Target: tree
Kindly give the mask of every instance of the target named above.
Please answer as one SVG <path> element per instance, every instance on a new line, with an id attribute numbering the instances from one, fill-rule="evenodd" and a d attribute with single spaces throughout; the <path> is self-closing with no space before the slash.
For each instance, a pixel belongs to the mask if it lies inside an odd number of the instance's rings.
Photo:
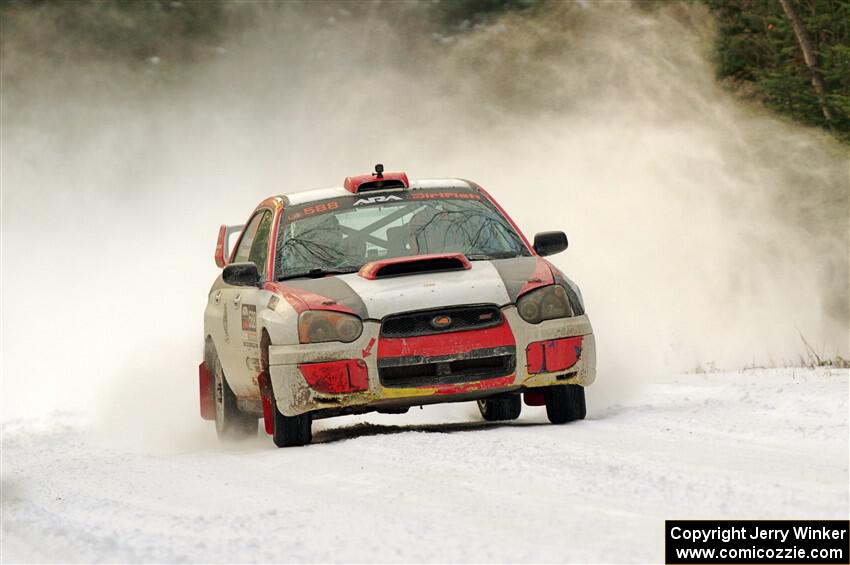
<path id="1" fill-rule="evenodd" d="M 839 139 L 850 143 L 850 0 L 738 0 L 700 0 L 711 8 L 717 19 L 718 35 L 716 50 L 719 77 L 735 91 L 795 120 L 829 129 Z"/>
<path id="2" fill-rule="evenodd" d="M 833 116 L 826 99 L 826 93 L 825 86 L 816 62 L 816 58 L 812 42 L 798 14 L 793 0 L 779 0 L 793 28 L 803 54 L 805 63 L 809 69 L 811 76 L 811 82 L 818 96 L 824 118 L 829 122 L 833 121 Z"/>

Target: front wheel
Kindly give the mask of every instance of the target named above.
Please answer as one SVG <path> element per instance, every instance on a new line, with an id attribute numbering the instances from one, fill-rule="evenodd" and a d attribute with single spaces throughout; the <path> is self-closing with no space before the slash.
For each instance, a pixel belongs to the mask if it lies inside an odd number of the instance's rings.
<path id="1" fill-rule="evenodd" d="M 478 400 L 477 402 L 479 410 L 483 418 L 487 421 L 495 421 L 516 420 L 520 415 L 522 406 L 520 394 L 513 394 L 508 396 L 490 398 Z"/>
<path id="2" fill-rule="evenodd" d="M 580 385 L 555 385 L 545 389 L 544 394 L 547 416 L 551 423 L 556 424 L 561 424 L 576 420 L 584 419 L 586 415 L 586 408 L 584 388 Z"/>
<path id="3" fill-rule="evenodd" d="M 277 447 L 286 447 L 301 446 L 309 444 L 312 440 L 312 418 L 310 413 L 306 413 L 291 417 L 283 415 L 278 409 L 274 401 L 272 401 L 272 409 L 274 414 L 273 425 L 273 441 Z"/>
<path id="4" fill-rule="evenodd" d="M 237 440 L 256 436 L 258 428 L 258 420 L 255 415 L 242 412 L 237 405 L 236 397 L 226 381 L 217 353 L 213 360 L 214 369 L 213 390 L 215 405 L 215 424 L 218 437 L 224 440 Z"/>

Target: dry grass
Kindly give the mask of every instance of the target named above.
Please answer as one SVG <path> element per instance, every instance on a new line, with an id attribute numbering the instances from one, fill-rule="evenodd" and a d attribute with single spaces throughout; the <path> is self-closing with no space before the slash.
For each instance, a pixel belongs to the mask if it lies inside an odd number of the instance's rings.
<path id="1" fill-rule="evenodd" d="M 836 353 L 833 357 L 827 357 L 822 350 L 818 350 L 810 344 L 803 334 L 798 329 L 798 333 L 803 343 L 805 350 L 805 354 L 801 354 L 799 357 L 800 366 L 810 368 L 821 367 L 850 368 L 850 359 L 847 359 Z"/>
<path id="2" fill-rule="evenodd" d="M 792 367 L 797 367 L 813 369 L 818 368 L 850 369 L 850 359 L 844 357 L 837 353 L 831 356 L 826 354 L 823 347 L 819 348 L 812 345 L 798 329 L 798 333 L 803 345 L 803 352 L 797 355 L 797 359 L 784 359 L 777 361 L 771 359 L 765 363 L 759 363 L 753 362 L 743 367 L 743 371 Z M 717 366 L 714 362 L 702 362 L 689 372 L 696 374 L 705 374 L 723 372 L 728 370 Z"/>

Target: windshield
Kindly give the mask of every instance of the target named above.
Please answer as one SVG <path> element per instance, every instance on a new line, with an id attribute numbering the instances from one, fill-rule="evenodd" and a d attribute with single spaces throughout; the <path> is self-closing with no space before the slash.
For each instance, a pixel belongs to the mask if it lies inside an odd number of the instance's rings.
<path id="1" fill-rule="evenodd" d="M 436 253 L 464 253 L 469 260 L 495 259 L 531 255 L 517 233 L 489 201 L 476 192 L 468 191 L 450 192 L 417 190 L 375 195 L 354 195 L 287 208 L 284 212 L 277 241 L 276 272 L 278 279 L 357 271 L 363 264 L 381 259 Z"/>

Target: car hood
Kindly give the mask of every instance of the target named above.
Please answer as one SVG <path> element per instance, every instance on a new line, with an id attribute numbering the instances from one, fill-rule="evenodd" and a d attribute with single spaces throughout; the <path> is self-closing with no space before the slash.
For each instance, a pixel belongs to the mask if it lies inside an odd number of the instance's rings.
<path id="1" fill-rule="evenodd" d="M 487 303 L 501 306 L 515 302 L 518 295 L 533 287 L 553 283 L 552 273 L 546 261 L 538 257 L 521 257 L 488 261 L 471 261 L 469 269 L 412 274 L 371 280 L 354 273 L 314 279 L 299 279 L 282 282 L 277 285 L 298 296 L 307 308 L 336 309 L 352 312 L 365 319 L 381 319 L 390 314 L 402 312 L 459 305 Z"/>

